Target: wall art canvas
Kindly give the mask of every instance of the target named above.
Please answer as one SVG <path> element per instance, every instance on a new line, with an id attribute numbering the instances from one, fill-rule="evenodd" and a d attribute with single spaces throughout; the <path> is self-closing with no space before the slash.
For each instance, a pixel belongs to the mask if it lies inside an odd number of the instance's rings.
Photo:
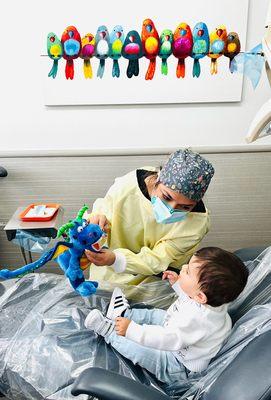
<path id="1" fill-rule="evenodd" d="M 234 72 L 233 63 L 234 57 L 246 50 L 246 37 L 248 6 L 248 0 L 221 0 L 217 2 L 210 0 L 189 2 L 177 0 L 169 2 L 145 1 L 129 2 L 125 1 L 96 3 L 81 1 L 76 8 L 71 0 L 58 2 L 47 0 L 48 18 L 43 18 L 41 58 L 45 98 L 45 105 L 153 104 L 157 103 L 232 102 L 241 101 L 243 76 Z"/>

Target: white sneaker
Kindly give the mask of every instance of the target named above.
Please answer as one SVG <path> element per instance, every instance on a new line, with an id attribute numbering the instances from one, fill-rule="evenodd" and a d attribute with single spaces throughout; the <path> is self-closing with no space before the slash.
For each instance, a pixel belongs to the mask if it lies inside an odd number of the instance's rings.
<path id="1" fill-rule="evenodd" d="M 114 321 L 117 317 L 121 316 L 123 312 L 127 310 L 129 308 L 129 304 L 125 296 L 121 290 L 120 288 L 116 287 L 113 292 L 111 298 L 109 306 L 107 312 L 106 317 Z"/>
<path id="2" fill-rule="evenodd" d="M 104 337 L 109 334 L 114 330 L 115 325 L 113 321 L 103 316 L 103 315 L 98 309 L 94 309 L 90 311 L 90 312 L 87 316 L 84 323 L 86 328 L 90 330 L 92 330 L 99 335 L 103 336 Z"/>

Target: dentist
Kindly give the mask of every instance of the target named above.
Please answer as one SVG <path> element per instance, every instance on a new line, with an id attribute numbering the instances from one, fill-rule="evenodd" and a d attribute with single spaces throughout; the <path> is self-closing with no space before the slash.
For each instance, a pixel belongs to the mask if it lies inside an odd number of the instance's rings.
<path id="1" fill-rule="evenodd" d="M 93 264 L 91 268 L 91 279 L 99 281 L 109 281 L 115 284 L 126 284 L 135 285 L 156 280 L 155 275 L 159 275 L 169 267 L 180 269 L 190 258 L 209 229 L 209 213 L 202 200 L 205 193 L 214 174 L 214 169 L 211 163 L 198 154 L 188 149 L 175 151 L 170 157 L 160 172 L 151 167 L 147 167 L 135 170 L 122 177 L 116 179 L 104 198 L 95 200 L 92 213 L 87 217 L 91 223 L 98 223 L 100 227 L 108 232 L 108 249 L 103 250 L 99 253 L 86 252 L 87 259 Z"/>

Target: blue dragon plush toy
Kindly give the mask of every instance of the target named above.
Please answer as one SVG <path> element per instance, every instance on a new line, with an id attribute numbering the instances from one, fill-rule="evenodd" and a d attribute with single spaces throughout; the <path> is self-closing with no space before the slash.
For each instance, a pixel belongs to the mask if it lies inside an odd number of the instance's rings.
<path id="1" fill-rule="evenodd" d="M 12 271 L 5 269 L 0 271 L 0 279 L 8 279 L 20 277 L 41 267 L 51 260 L 55 260 L 64 272 L 74 290 L 82 296 L 88 296 L 96 292 L 99 283 L 93 281 L 86 281 L 84 277 L 83 270 L 89 265 L 88 261 L 84 263 L 84 253 L 85 249 L 95 252 L 99 252 L 103 246 L 106 240 L 106 234 L 97 224 L 89 224 L 87 220 L 82 218 L 88 207 L 84 206 L 78 213 L 76 218 L 61 227 L 58 231 L 57 237 L 64 236 L 65 242 L 59 242 L 51 249 L 46 252 L 36 261 Z"/>

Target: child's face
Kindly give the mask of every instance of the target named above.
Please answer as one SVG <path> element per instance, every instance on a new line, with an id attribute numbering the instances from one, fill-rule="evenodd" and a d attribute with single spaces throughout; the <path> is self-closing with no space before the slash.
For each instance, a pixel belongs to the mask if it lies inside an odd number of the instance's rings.
<path id="1" fill-rule="evenodd" d="M 200 289 L 198 281 L 199 279 L 199 269 L 202 265 L 202 261 L 197 258 L 196 256 L 192 256 L 189 262 L 189 264 L 183 265 L 178 278 L 178 282 L 181 288 L 189 297 L 193 299 L 199 303 L 204 304 L 207 302 L 207 297 Z"/>

